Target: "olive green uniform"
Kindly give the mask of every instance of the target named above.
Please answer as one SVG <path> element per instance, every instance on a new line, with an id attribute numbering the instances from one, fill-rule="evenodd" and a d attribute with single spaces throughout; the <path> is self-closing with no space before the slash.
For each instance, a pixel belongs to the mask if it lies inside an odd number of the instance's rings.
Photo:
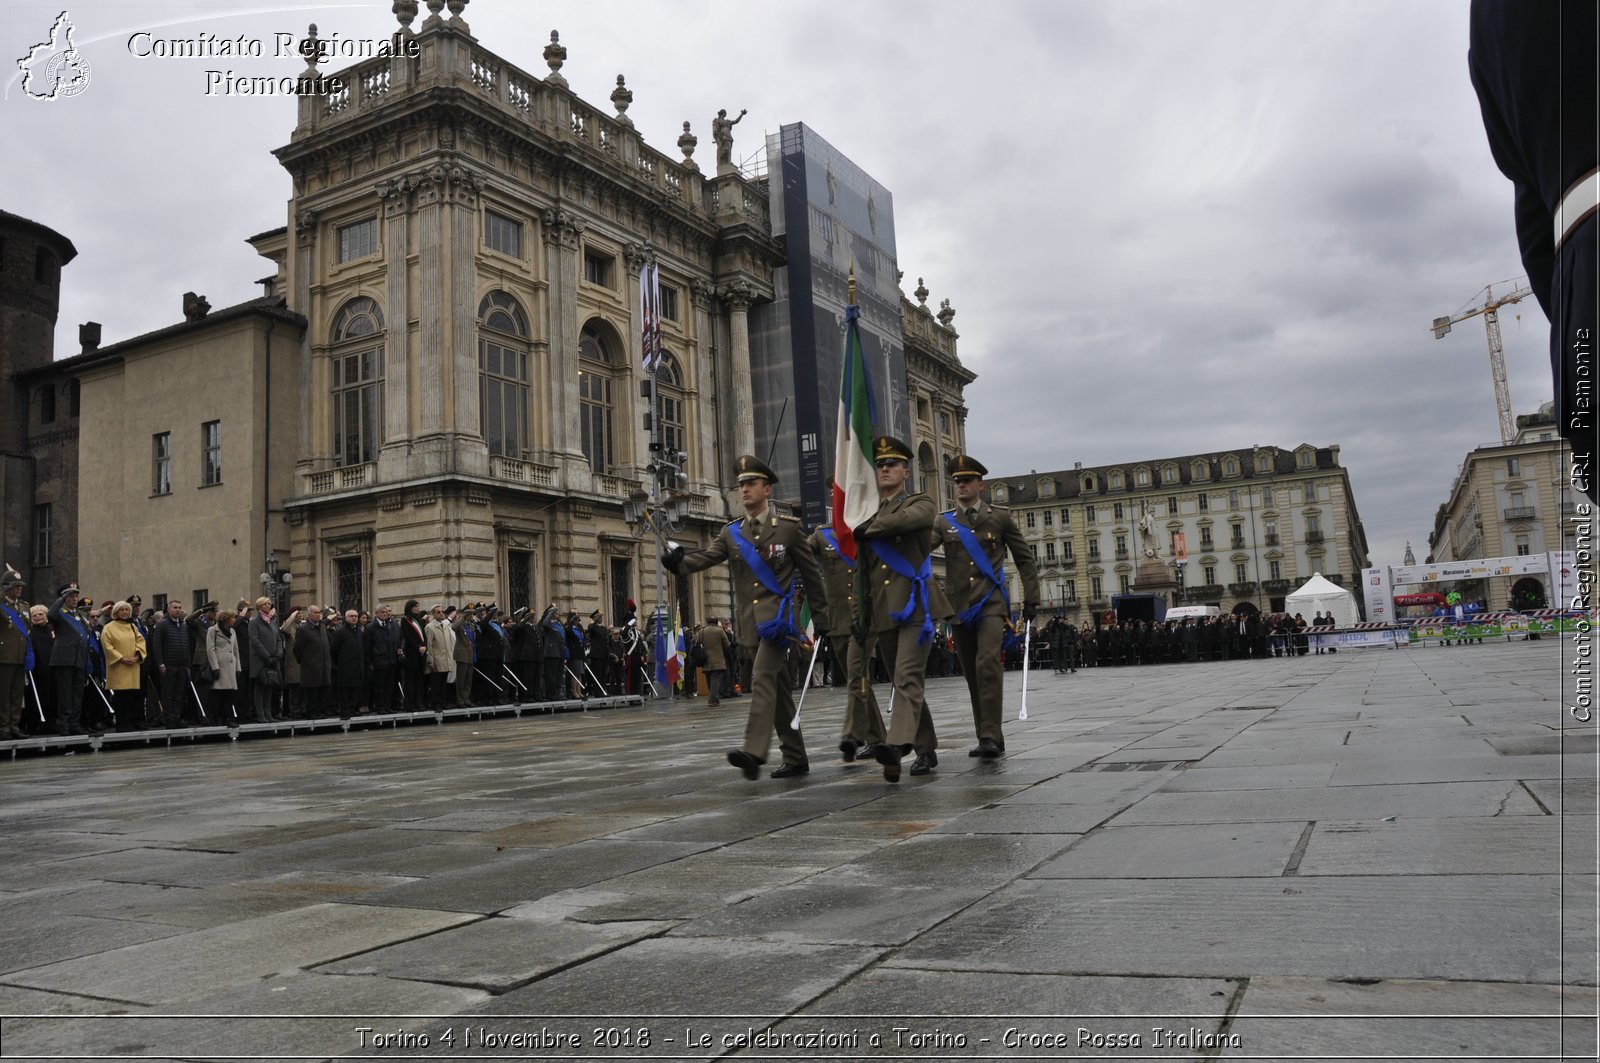
<path id="1" fill-rule="evenodd" d="M 926 754 L 937 750 L 937 738 L 931 715 L 927 710 L 924 693 L 928 648 L 922 638 L 925 611 L 918 602 L 903 623 L 892 616 L 906 607 L 915 590 L 913 580 L 895 572 L 874 553 L 874 543 L 889 542 L 917 572 L 936 544 L 939 536 L 932 525 L 937 511 L 929 495 L 903 493 L 881 503 L 877 513 L 855 532 L 858 545 L 858 577 L 871 588 L 864 610 L 869 630 L 878 635 L 878 649 L 890 674 L 894 692 L 887 739 L 888 744 Z M 933 621 L 946 620 L 952 613 L 939 582 L 930 578 L 926 584 L 927 616 Z"/>
<path id="2" fill-rule="evenodd" d="M 954 615 L 958 616 L 989 594 L 981 613 L 972 623 L 956 623 L 953 631 L 957 654 L 970 694 L 976 737 L 991 740 L 1003 752 L 1005 745 L 1002 727 L 1004 666 L 1001 656 L 1002 640 L 1010 619 L 1004 594 L 982 573 L 960 535 L 942 514 L 936 521 L 944 549 L 945 587 Z M 973 531 L 994 573 L 998 575 L 1008 550 L 1022 582 L 1024 603 L 1036 605 L 1040 597 L 1034 554 L 1008 508 L 992 506 L 981 498 L 971 511 L 959 506 L 948 516 Z"/>
<path id="3" fill-rule="evenodd" d="M 790 725 L 796 709 L 785 666 L 786 645 L 758 639 L 757 625 L 777 618 L 781 597 L 770 592 L 745 563 L 733 536 L 743 535 L 767 562 L 780 586 L 792 586 L 797 575 L 802 579 L 818 630 L 827 630 L 826 594 L 822 574 L 809 542 L 796 518 L 777 516 L 770 506 L 762 518 L 747 517 L 724 528 L 707 549 L 683 555 L 678 570 L 685 574 L 701 571 L 723 562 L 728 562 L 739 615 L 739 642 L 753 652 L 752 695 L 743 750 L 765 763 L 775 729 L 784 763 L 807 764 L 806 750 L 800 732 Z M 794 605 L 796 621 L 801 610 L 797 593 Z"/>
<path id="4" fill-rule="evenodd" d="M 848 695 L 842 737 L 869 748 L 885 741 L 886 729 L 877 698 L 870 684 L 863 684 L 861 680 L 876 649 L 876 634 L 869 631 L 865 647 L 846 630 L 830 636 L 829 642 L 836 659 L 845 663 Z M 819 530 L 813 533 L 811 543 L 818 557 L 827 591 L 828 613 L 842 625 L 856 612 L 856 569 Z"/>

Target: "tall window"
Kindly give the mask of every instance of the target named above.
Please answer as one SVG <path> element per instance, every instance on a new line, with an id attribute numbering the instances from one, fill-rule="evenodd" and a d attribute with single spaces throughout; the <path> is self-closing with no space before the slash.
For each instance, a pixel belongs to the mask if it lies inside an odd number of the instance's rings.
<path id="1" fill-rule="evenodd" d="M 528 447 L 528 324 L 520 305 L 509 294 L 497 290 L 486 294 L 479 307 L 480 403 L 481 430 L 491 454 L 521 459 Z"/>
<path id="2" fill-rule="evenodd" d="M 335 563 L 336 600 L 340 611 L 346 611 L 352 609 L 359 611 L 364 608 L 364 572 L 363 557 L 357 556 L 338 558 Z"/>
<path id="3" fill-rule="evenodd" d="M 579 385 L 581 442 L 583 451 L 594 472 L 608 472 L 617 457 L 614 436 L 613 381 L 611 373 L 616 361 L 608 343 L 593 324 L 584 328 L 580 338 L 580 374 Z"/>
<path id="4" fill-rule="evenodd" d="M 1130 576 L 1126 574 L 1120 574 L 1118 577 L 1120 594 L 1127 595 L 1130 591 Z"/>
<path id="5" fill-rule="evenodd" d="M 56 418 L 56 396 L 53 384 L 44 384 L 38 392 L 40 415 L 39 414 L 40 424 L 51 424 Z"/>
<path id="6" fill-rule="evenodd" d="M 76 377 L 68 381 L 68 416 L 75 418 L 81 415 L 81 387 L 80 382 Z"/>
<path id="7" fill-rule="evenodd" d="M 167 495 L 171 493 L 171 446 L 170 431 L 154 434 L 152 442 L 153 468 L 153 481 L 152 494 L 157 495 Z"/>
<path id="8" fill-rule="evenodd" d="M 202 425 L 202 486 L 221 484 L 222 479 L 220 421 L 208 421 Z"/>
<path id="9" fill-rule="evenodd" d="M 1248 578 L 1247 569 L 1247 564 L 1243 562 L 1236 562 L 1234 566 L 1235 570 L 1235 583 L 1242 583 L 1247 582 Z"/>
<path id="10" fill-rule="evenodd" d="M 1074 550 L 1072 540 L 1064 540 L 1064 560 L 1069 561 L 1074 560 Z"/>
<path id="11" fill-rule="evenodd" d="M 1076 584 L 1075 579 L 1070 579 L 1065 581 L 1066 599 L 1069 601 L 1075 601 L 1077 598 Z"/>
<path id="12" fill-rule="evenodd" d="M 587 249 L 584 255 L 584 278 L 589 283 L 606 287 L 613 287 L 614 260 L 611 256 Z"/>
<path id="13" fill-rule="evenodd" d="M 33 564 L 41 568 L 51 565 L 51 538 L 53 518 L 52 504 L 47 503 L 34 506 Z"/>
<path id="14" fill-rule="evenodd" d="M 377 222 L 374 217 L 362 221 L 340 227 L 338 231 L 338 260 L 342 263 L 374 254 L 377 249 Z"/>
<path id="15" fill-rule="evenodd" d="M 521 258 L 522 248 L 522 225 L 511 217 L 486 209 L 484 217 L 484 242 L 487 247 L 517 258 Z"/>
<path id="16" fill-rule="evenodd" d="M 532 608 L 532 555 L 531 551 L 509 550 L 507 556 L 508 599 L 513 610 L 526 606 Z"/>
<path id="17" fill-rule="evenodd" d="M 1273 490 L 1271 486 L 1262 486 L 1262 503 L 1264 507 L 1269 507 L 1273 505 Z"/>
<path id="18" fill-rule="evenodd" d="M 1309 536 L 1320 536 L 1321 532 L 1320 523 L 1320 516 L 1314 513 L 1306 514 L 1306 530 Z"/>
<path id="19" fill-rule="evenodd" d="M 660 314 L 663 319 L 675 322 L 679 321 L 678 298 L 678 289 L 663 284 L 660 289 Z"/>
<path id="20" fill-rule="evenodd" d="M 1214 565 L 1205 565 L 1203 568 L 1203 577 L 1205 585 L 1216 585 L 1216 571 Z"/>
<path id="21" fill-rule="evenodd" d="M 1176 496 L 1169 496 L 1167 500 L 1167 512 L 1169 516 L 1177 516 L 1179 509 L 1178 500 Z"/>
<path id="22" fill-rule="evenodd" d="M 1103 590 L 1102 577 L 1095 576 L 1091 578 L 1091 597 L 1096 600 L 1103 598 Z"/>
<path id="23" fill-rule="evenodd" d="M 375 301 L 367 297 L 358 297 L 346 303 L 337 316 L 332 333 L 334 451 L 338 465 L 345 466 L 375 461 L 383 439 L 384 324 L 381 312 Z"/>
<path id="24" fill-rule="evenodd" d="M 1056 546 L 1055 542 L 1045 542 L 1045 548 L 1044 552 L 1046 562 L 1055 562 L 1057 558 L 1056 555 Z"/>
<path id="25" fill-rule="evenodd" d="M 210 599 L 209 591 L 208 587 L 192 590 L 192 611 L 199 612 Z"/>
<path id="26" fill-rule="evenodd" d="M 1210 527 L 1202 527 L 1200 530 L 1200 544 L 1202 549 L 1209 549 L 1213 547 L 1212 531 Z"/>
<path id="27" fill-rule="evenodd" d="M 1094 524 L 1096 521 L 1095 505 L 1091 504 L 1085 505 L 1085 520 L 1086 524 Z"/>
<path id="28" fill-rule="evenodd" d="M 1092 537 L 1088 539 L 1088 556 L 1090 561 L 1098 561 L 1100 557 L 1099 541 L 1098 537 Z"/>
<path id="29" fill-rule="evenodd" d="M 1276 559 L 1269 560 L 1269 579 L 1276 581 L 1282 579 L 1281 568 L 1281 561 Z"/>
<path id="30" fill-rule="evenodd" d="M 1047 509 L 1043 511 L 1043 526 L 1047 528 L 1052 527 L 1053 521 L 1053 512 Z"/>
<path id="31" fill-rule="evenodd" d="M 1198 510 L 1201 512 L 1207 512 L 1209 509 L 1209 497 L 1205 494 L 1200 494 L 1198 497 Z"/>
<path id="32" fill-rule="evenodd" d="M 1128 557 L 1127 539 L 1126 535 L 1119 534 L 1115 536 L 1115 549 L 1116 555 L 1119 559 Z"/>
<path id="33" fill-rule="evenodd" d="M 1059 522 L 1061 527 L 1065 529 L 1070 527 L 1069 516 L 1069 509 L 1063 506 L 1059 511 Z"/>
<path id="34" fill-rule="evenodd" d="M 1124 508 L 1122 503 L 1118 502 L 1113 504 L 1113 520 L 1120 521 L 1124 519 Z"/>
<path id="35" fill-rule="evenodd" d="M 1036 526 L 1036 520 L 1035 513 L 1031 510 L 1025 513 L 1025 523 L 1028 530 L 1034 530 Z"/>
<path id="36" fill-rule="evenodd" d="M 660 404 L 661 438 L 665 449 L 669 451 L 690 450 L 684 444 L 686 439 L 685 428 L 685 406 L 681 371 L 672 355 L 663 355 L 657 374 L 657 382 Z"/>

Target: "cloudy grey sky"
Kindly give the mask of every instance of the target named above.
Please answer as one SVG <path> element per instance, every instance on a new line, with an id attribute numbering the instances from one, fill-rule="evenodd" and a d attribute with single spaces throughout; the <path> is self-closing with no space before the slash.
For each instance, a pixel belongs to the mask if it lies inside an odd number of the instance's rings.
<path id="1" fill-rule="evenodd" d="M 933 301 L 952 300 L 964 360 L 980 377 L 968 392 L 970 449 L 998 474 L 1153 458 L 1255 444 L 1340 443 L 1375 562 L 1398 564 L 1408 538 L 1423 558 L 1432 517 L 1467 450 L 1498 438 L 1483 326 L 1477 319 L 1435 342 L 1429 321 L 1463 307 L 1486 283 L 1520 276 L 1507 183 L 1492 165 L 1466 72 L 1466 0 L 1132 2 L 1128 0 L 881 0 L 860 4 L 694 0 L 565 4 L 473 0 L 464 14 L 481 43 L 527 71 L 545 73 L 541 52 L 553 28 L 570 51 L 563 73 L 581 97 L 603 106 L 620 72 L 636 95 L 629 113 L 648 142 L 669 154 L 687 118 L 711 160 L 710 119 L 719 107 L 750 110 L 737 132 L 736 157 L 759 152 L 762 132 L 803 120 L 893 191 L 905 290 L 925 276 Z M 108 344 L 180 319 L 180 293 L 193 288 L 219 306 L 252 297 L 268 267 L 242 240 L 285 223 L 289 180 L 269 152 L 286 142 L 296 119 L 293 99 L 206 95 L 208 68 L 252 76 L 298 73 L 298 59 L 138 59 L 128 52 L 130 34 L 249 36 L 272 46 L 274 32 L 383 38 L 396 26 L 387 0 L 336 5 L 75 3 L 68 8 L 93 79 L 82 95 L 45 104 L 21 96 L 13 60 L 46 35 L 61 6 L 19 2 L 4 9 L 6 165 L 0 206 L 61 230 L 80 252 L 64 273 L 57 356 L 76 354 L 78 322 L 101 320 Z M 1525 413 L 1550 398 L 1546 320 L 1530 298 L 1502 318 L 1513 407 Z"/>

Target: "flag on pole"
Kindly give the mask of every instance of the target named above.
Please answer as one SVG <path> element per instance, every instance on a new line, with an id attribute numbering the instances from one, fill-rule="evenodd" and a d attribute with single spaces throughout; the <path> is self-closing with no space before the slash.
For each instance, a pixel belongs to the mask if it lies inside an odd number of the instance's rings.
<path id="1" fill-rule="evenodd" d="M 640 297 L 642 366 L 646 372 L 653 372 L 661 352 L 661 337 L 659 267 L 655 262 L 646 262 L 641 268 L 639 279 Z"/>
<path id="2" fill-rule="evenodd" d="M 683 632 L 676 602 L 673 608 L 672 625 L 672 650 L 668 657 L 666 673 L 668 683 L 674 685 L 680 682 L 684 675 L 685 652 Z"/>
<path id="3" fill-rule="evenodd" d="M 857 553 L 853 530 L 877 512 L 878 498 L 871 451 L 876 419 L 869 373 L 860 335 L 859 308 L 855 302 L 853 271 L 849 284 L 849 304 L 846 309 L 845 339 L 841 370 L 840 399 L 836 433 L 834 483 L 832 499 L 833 526 L 840 553 L 853 560 Z"/>

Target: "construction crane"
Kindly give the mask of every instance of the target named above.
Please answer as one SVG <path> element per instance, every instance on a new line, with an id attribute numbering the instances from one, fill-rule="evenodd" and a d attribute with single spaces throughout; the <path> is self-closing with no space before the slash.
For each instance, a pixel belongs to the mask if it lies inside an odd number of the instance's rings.
<path id="1" fill-rule="evenodd" d="M 1436 339 L 1442 338 L 1450 332 L 1453 324 L 1481 314 L 1485 323 L 1501 440 L 1506 445 L 1515 439 L 1515 429 L 1510 400 L 1498 314 L 1500 307 L 1516 303 L 1533 294 L 1526 284 L 1517 285 L 1509 294 L 1496 297 L 1491 284 L 1474 296 L 1468 307 L 1451 316 L 1435 318 L 1431 328 Z M 1497 282 L 1503 286 L 1517 284 L 1516 279 Z"/>

